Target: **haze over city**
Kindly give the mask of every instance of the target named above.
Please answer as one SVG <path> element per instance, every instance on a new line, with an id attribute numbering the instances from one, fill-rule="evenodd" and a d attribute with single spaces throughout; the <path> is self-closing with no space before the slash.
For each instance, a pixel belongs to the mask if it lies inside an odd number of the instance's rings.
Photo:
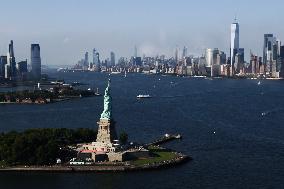
<path id="1" fill-rule="evenodd" d="M 110 51 L 114 51 L 117 57 L 124 56 L 128 57 L 134 54 L 134 48 L 136 44 L 140 57 L 144 54 L 151 56 L 164 54 L 172 57 L 177 46 L 181 49 L 184 45 L 188 47 L 188 53 L 198 56 L 203 54 L 205 48 L 218 48 L 229 54 L 230 42 L 230 25 L 236 16 L 240 25 L 240 46 L 246 49 L 245 54 L 247 60 L 250 48 L 258 55 L 262 56 L 263 38 L 263 33 L 272 33 L 280 39 L 284 40 L 284 26 L 280 24 L 283 17 L 284 1 L 276 0 L 264 2 L 255 0 L 249 1 L 241 0 L 237 2 L 231 0 L 196 2 L 183 0 L 175 1 L 150 0 L 140 1 L 125 0 L 121 1 L 96 1 L 86 0 L 82 1 L 68 0 L 54 1 L 56 0 L 44 1 L 29 0 L 31 1 L 10 0 L 1 3 L 2 7 L 0 19 L 1 23 L 0 36 L 0 53 L 5 55 L 8 51 L 7 47 L 11 39 L 14 39 L 15 52 L 17 60 L 26 59 L 30 54 L 30 43 L 40 43 L 42 50 L 42 64 L 49 65 L 72 65 L 83 56 L 86 51 L 91 52 L 94 47 L 99 50 L 103 58 L 109 57 Z M 273 10 L 266 14 L 268 8 L 273 6 Z"/>

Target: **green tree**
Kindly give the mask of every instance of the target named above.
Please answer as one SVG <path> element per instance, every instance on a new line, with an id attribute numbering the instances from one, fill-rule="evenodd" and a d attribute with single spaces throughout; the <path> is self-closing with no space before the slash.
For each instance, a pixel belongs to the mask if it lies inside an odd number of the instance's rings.
<path id="1" fill-rule="evenodd" d="M 121 134 L 120 132 L 119 140 L 121 144 L 126 144 L 128 140 L 128 134 L 126 132 L 122 132 Z"/>

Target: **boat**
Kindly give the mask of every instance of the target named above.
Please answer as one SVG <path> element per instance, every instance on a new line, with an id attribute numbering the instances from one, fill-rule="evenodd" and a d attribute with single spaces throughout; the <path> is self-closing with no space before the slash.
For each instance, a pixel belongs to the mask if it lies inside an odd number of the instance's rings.
<path id="1" fill-rule="evenodd" d="M 213 80 L 213 78 L 211 77 L 206 77 L 203 79 L 209 80 Z"/>
<path id="2" fill-rule="evenodd" d="M 173 136 L 177 139 L 181 139 L 183 137 L 179 134 Z"/>
<path id="3" fill-rule="evenodd" d="M 151 96 L 147 94 L 148 95 L 141 95 L 141 94 L 137 96 L 138 99 L 147 98 L 151 98 Z"/>
<path id="4" fill-rule="evenodd" d="M 114 72 L 111 72 L 111 74 L 121 74 L 121 72 L 116 71 L 112 71 Z"/>
<path id="5" fill-rule="evenodd" d="M 125 71 L 124 76 L 126 79 L 127 75 L 127 72 Z"/>
<path id="6" fill-rule="evenodd" d="M 74 82 L 70 85 L 74 86 L 76 86 L 83 85 L 81 83 L 76 81 L 77 82 Z"/>
<path id="7" fill-rule="evenodd" d="M 99 90 L 98 87 L 95 93 L 95 96 L 101 96 L 100 92 L 99 94 Z"/>
<path id="8" fill-rule="evenodd" d="M 261 85 L 261 83 L 262 82 L 258 81 L 257 85 Z"/>

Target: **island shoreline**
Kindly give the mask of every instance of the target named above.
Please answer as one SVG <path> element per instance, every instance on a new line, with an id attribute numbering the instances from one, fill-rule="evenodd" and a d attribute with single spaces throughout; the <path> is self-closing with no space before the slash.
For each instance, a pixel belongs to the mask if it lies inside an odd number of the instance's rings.
<path id="1" fill-rule="evenodd" d="M 193 159 L 189 156 L 182 154 L 180 154 L 180 155 L 173 159 L 162 162 L 146 164 L 144 165 L 115 165 L 115 163 L 111 165 L 84 165 L 82 166 L 78 165 L 72 166 L 68 165 L 40 166 L 22 166 L 8 167 L 4 167 L 0 168 L 0 173 L 3 172 L 35 172 L 56 173 L 69 173 L 90 172 L 122 172 L 143 171 L 147 171 L 168 168 L 170 168 L 177 165 L 180 165 L 192 160 Z"/>

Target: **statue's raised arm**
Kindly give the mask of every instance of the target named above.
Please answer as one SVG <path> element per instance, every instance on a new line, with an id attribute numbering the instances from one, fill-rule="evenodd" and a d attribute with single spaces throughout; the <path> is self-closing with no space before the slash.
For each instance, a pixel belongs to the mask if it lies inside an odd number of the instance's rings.
<path id="1" fill-rule="evenodd" d="M 111 101 L 110 88 L 111 81 L 109 78 L 107 88 L 105 89 L 104 100 L 104 109 L 101 115 L 101 119 L 106 119 L 110 120 L 112 117 L 112 110 Z"/>

